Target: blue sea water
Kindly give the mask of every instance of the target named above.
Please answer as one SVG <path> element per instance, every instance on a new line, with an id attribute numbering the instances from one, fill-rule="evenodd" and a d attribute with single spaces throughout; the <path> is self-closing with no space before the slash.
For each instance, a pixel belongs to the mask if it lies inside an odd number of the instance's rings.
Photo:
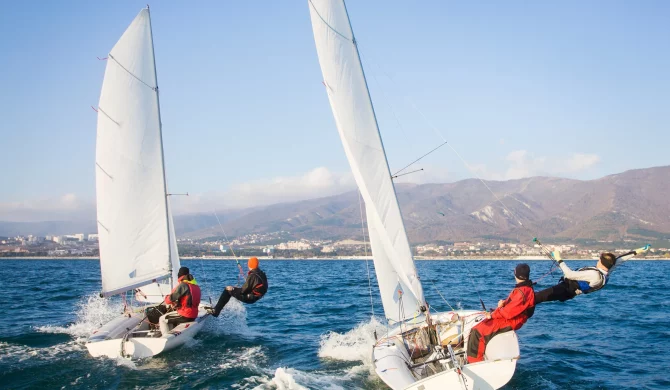
<path id="1" fill-rule="evenodd" d="M 4 276 L 2 298 L 5 313 L 0 319 L 0 388 L 106 388 L 355 389 L 383 389 L 387 387 L 370 373 L 370 349 L 375 328 L 384 329 L 380 321 L 372 319 L 366 262 L 314 260 L 264 261 L 261 265 L 270 278 L 270 293 L 255 305 L 243 306 L 233 299 L 219 319 L 213 319 L 190 345 L 151 359 L 133 362 L 90 357 L 83 344 L 87 335 L 104 321 L 120 313 L 121 301 L 99 299 L 99 262 L 87 260 L 0 260 Z M 515 375 L 506 389 L 583 389 L 670 388 L 670 357 L 665 353 L 670 335 L 670 283 L 667 277 L 670 261 L 638 261 L 619 267 L 604 290 L 563 303 L 557 302 L 538 305 L 534 316 L 519 332 L 521 355 Z M 417 266 L 430 304 L 441 311 L 449 308 L 437 293 L 437 288 L 452 306 L 479 310 L 475 285 L 489 307 L 507 295 L 513 284 L 512 272 L 516 261 L 418 261 Z M 233 261 L 184 261 L 203 287 L 205 297 L 216 299 L 224 285 L 237 283 L 237 270 Z M 533 277 L 538 277 L 549 269 L 548 261 L 530 261 Z M 379 317 L 382 310 L 373 275 L 373 297 L 375 314 Z M 558 274 L 543 279 L 536 288 L 546 287 L 558 279 Z M 593 262 L 569 262 L 573 269 Z"/>

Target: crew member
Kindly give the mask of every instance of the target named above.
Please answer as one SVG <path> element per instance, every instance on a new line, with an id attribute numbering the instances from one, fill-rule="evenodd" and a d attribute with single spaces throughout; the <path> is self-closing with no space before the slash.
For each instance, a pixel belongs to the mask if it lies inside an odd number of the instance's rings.
<path id="1" fill-rule="evenodd" d="M 161 317 L 160 324 L 161 332 L 165 334 L 169 331 L 169 325 L 175 326 L 182 323 L 194 321 L 198 315 L 198 308 L 201 298 L 201 291 L 194 277 L 191 275 L 188 267 L 181 267 L 178 272 L 178 284 L 169 295 L 165 296 L 164 303 L 166 310 L 175 309 L 176 311 L 169 312 L 164 316 Z M 160 305 L 158 310 L 161 310 Z"/>
<path id="2" fill-rule="evenodd" d="M 217 318 L 232 296 L 243 303 L 253 304 L 264 296 L 268 289 L 268 283 L 266 275 L 259 267 L 259 260 L 255 257 L 251 257 L 248 261 L 248 266 L 249 270 L 244 284 L 240 289 L 239 287 L 227 286 L 221 295 L 215 307 L 211 310 L 211 314 Z"/>
<path id="3" fill-rule="evenodd" d="M 536 304 L 552 301 L 559 301 L 563 302 L 572 299 L 578 295 L 591 293 L 602 289 L 606 284 L 608 280 L 610 270 L 616 265 L 616 256 L 611 253 L 602 253 L 596 266 L 585 267 L 575 271 L 569 268 L 562 259 L 559 252 L 552 252 L 552 256 L 559 266 L 564 275 L 560 280 L 558 284 L 543 290 L 535 294 L 535 300 Z"/>
<path id="4" fill-rule="evenodd" d="M 535 303 L 534 293 L 530 276 L 530 267 L 526 264 L 518 264 L 515 269 L 514 274 L 516 281 L 516 285 L 509 295 L 507 299 L 499 301 L 497 309 L 490 313 L 486 313 L 486 319 L 472 328 L 468 341 L 467 352 L 467 358 L 469 363 L 475 363 L 483 360 L 486 346 L 493 337 L 499 334 L 513 330 L 518 330 L 533 315 Z"/>

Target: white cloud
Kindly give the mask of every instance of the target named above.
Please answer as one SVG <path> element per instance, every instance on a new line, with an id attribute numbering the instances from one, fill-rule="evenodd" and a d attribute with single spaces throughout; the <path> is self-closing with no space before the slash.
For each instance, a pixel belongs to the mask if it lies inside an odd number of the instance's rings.
<path id="1" fill-rule="evenodd" d="M 344 174 L 332 172 L 324 167 L 319 167 L 297 176 L 285 176 L 236 184 L 224 192 L 193 195 L 188 197 L 181 197 L 173 198 L 173 205 L 176 214 L 196 212 L 210 212 L 214 209 L 235 209 L 311 199 L 339 194 L 354 189 L 355 185 L 352 175 L 348 172 Z"/>
<path id="2" fill-rule="evenodd" d="M 82 220 L 95 218 L 95 207 L 93 202 L 81 199 L 74 194 L 69 193 L 58 197 L 34 199 L 16 202 L 10 202 L 0 203 L 0 220 L 18 222 L 54 221 L 63 220 Z"/>
<path id="3" fill-rule="evenodd" d="M 587 170 L 599 162 L 600 162 L 600 156 L 593 154 L 574 153 L 568 156 L 538 156 L 526 150 L 518 150 L 510 152 L 505 158 L 504 162 L 496 168 L 492 169 L 484 164 L 478 164 L 470 165 L 470 173 L 476 174 L 483 179 L 494 180 L 508 180 L 524 178 L 535 176 L 558 176 L 574 174 Z"/>
<path id="4" fill-rule="evenodd" d="M 564 169 L 565 168 L 567 172 L 578 172 L 587 169 L 601 161 L 600 160 L 600 156 L 593 154 L 586 154 L 576 153 L 571 156 L 565 163 Z"/>
<path id="5" fill-rule="evenodd" d="M 176 196 L 171 198 L 174 214 L 181 214 L 199 212 L 210 212 L 214 209 L 236 209 L 311 199 L 339 194 L 356 188 L 351 172 L 335 173 L 324 167 L 318 167 L 301 175 L 293 176 L 285 176 L 236 184 L 225 191 L 216 193 L 192 194 L 188 197 Z M 541 175 L 573 174 L 588 169 L 600 161 L 599 156 L 592 154 L 574 154 L 568 157 L 561 157 L 553 159 L 543 156 L 537 156 L 525 150 L 511 151 L 506 157 L 504 166 L 492 170 L 482 164 L 469 165 L 470 171 L 484 179 L 497 180 L 506 180 Z M 54 220 L 95 220 L 95 205 L 93 201 L 82 199 L 73 194 L 66 194 L 55 198 L 45 198 L 16 202 L 0 203 L 0 221 L 32 222 Z M 397 183 L 440 183 L 451 179 L 449 170 L 438 165 L 422 165 L 425 170 L 397 178 Z"/>
<path id="6" fill-rule="evenodd" d="M 510 164 L 503 177 L 504 180 L 518 179 L 533 176 L 539 174 L 545 170 L 546 157 L 536 157 L 532 154 L 524 150 L 511 151 L 507 156 L 506 161 Z"/>

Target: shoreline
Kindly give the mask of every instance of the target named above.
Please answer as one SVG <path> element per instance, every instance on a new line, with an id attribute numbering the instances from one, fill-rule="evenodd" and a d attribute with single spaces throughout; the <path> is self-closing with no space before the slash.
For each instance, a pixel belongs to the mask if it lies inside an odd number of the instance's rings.
<path id="1" fill-rule="evenodd" d="M 416 261 L 509 261 L 546 261 L 549 259 L 539 257 L 535 258 L 495 257 L 457 257 L 453 256 L 439 257 L 426 257 L 418 256 L 413 258 Z M 356 261 L 373 260 L 372 256 L 345 256 L 329 258 L 276 258 L 256 256 L 259 260 L 268 261 Z M 31 257 L 0 257 L 0 261 L 5 260 L 83 260 L 99 260 L 99 257 L 80 257 L 35 256 Z M 180 257 L 180 260 L 222 261 L 231 261 L 248 258 L 236 258 L 232 256 L 213 256 L 209 257 Z M 637 258 L 633 258 L 627 261 L 670 261 L 670 258 L 654 256 L 655 257 Z M 586 261 L 591 260 L 595 261 L 598 259 L 586 258 L 579 258 L 575 259 L 562 259 L 565 261 Z"/>

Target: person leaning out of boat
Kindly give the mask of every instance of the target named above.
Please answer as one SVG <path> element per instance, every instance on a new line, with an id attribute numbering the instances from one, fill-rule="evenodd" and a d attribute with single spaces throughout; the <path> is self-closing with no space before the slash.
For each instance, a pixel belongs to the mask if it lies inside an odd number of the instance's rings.
<path id="1" fill-rule="evenodd" d="M 516 286 L 505 300 L 500 300 L 498 304 L 498 308 L 492 312 L 486 314 L 486 319 L 472 328 L 468 341 L 467 352 L 467 358 L 469 363 L 475 363 L 483 360 L 486 346 L 493 337 L 499 334 L 510 331 L 520 329 L 527 320 L 533 315 L 534 311 L 535 301 L 532 281 L 530 279 L 530 267 L 526 264 L 518 264 L 515 269 L 514 274 L 516 282 Z"/>
<path id="2" fill-rule="evenodd" d="M 194 321 L 198 315 L 198 308 L 201 298 L 201 291 L 194 277 L 191 275 L 188 267 L 181 267 L 178 272 L 178 285 L 164 298 L 164 302 L 154 309 L 159 313 L 153 312 L 148 312 L 147 316 L 152 324 L 159 321 L 152 321 L 152 317 L 160 314 L 169 313 L 161 317 L 160 324 L 161 332 L 167 332 L 170 324 L 174 326 L 182 323 Z M 175 311 L 170 312 L 171 309 Z"/>
<path id="3" fill-rule="evenodd" d="M 216 305 L 210 312 L 214 317 L 218 317 L 220 313 L 232 296 L 242 302 L 248 304 L 253 304 L 264 296 L 268 289 L 268 283 L 266 275 L 259 267 L 259 260 L 255 257 L 251 257 L 248 261 L 248 266 L 249 270 L 244 284 L 241 288 L 231 286 L 227 286 L 222 293 Z"/>
<path id="4" fill-rule="evenodd" d="M 602 253 L 595 267 L 585 267 L 575 271 L 569 268 L 562 259 L 559 252 L 552 252 L 552 256 L 559 266 L 564 275 L 560 280 L 558 284 L 543 290 L 535 294 L 535 298 L 536 304 L 552 301 L 559 301 L 563 302 L 572 299 L 578 295 L 591 293 L 599 290 L 603 288 L 607 282 L 610 270 L 616 265 L 616 256 L 611 253 Z"/>

